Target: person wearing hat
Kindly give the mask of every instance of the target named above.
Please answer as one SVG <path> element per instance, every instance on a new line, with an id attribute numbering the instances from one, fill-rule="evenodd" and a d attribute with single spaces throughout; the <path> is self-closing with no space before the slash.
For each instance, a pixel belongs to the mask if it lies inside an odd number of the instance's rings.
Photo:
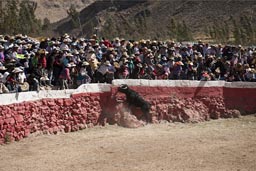
<path id="1" fill-rule="evenodd" d="M 39 52 L 39 56 L 37 65 L 40 65 L 41 71 L 42 69 L 41 73 L 44 73 L 41 75 L 45 75 L 46 72 L 47 74 L 47 69 L 46 71 L 47 65 L 47 57 L 45 56 L 49 53 L 44 49 L 41 49 Z"/>
<path id="2" fill-rule="evenodd" d="M 107 71 L 105 76 L 106 82 L 107 83 L 111 84 L 112 80 L 114 80 L 114 78 L 116 70 L 115 66 L 114 66 L 109 62 L 111 61 L 106 61 L 105 64 L 106 65 L 108 66 Z"/>
<path id="3" fill-rule="evenodd" d="M 196 78 L 196 67 L 195 67 L 193 62 L 192 61 L 188 61 L 187 64 L 187 72 L 186 76 L 188 80 L 195 80 Z"/>
<path id="4" fill-rule="evenodd" d="M 78 72 L 77 65 L 73 62 L 68 63 L 70 64 L 70 69 L 69 67 L 71 80 L 72 86 L 73 88 L 77 88 L 78 84 L 77 86 L 77 82 Z"/>
<path id="5" fill-rule="evenodd" d="M 109 84 L 110 77 L 113 75 L 114 75 L 115 70 L 114 66 L 111 65 L 110 61 L 102 61 L 101 65 L 100 65 L 95 74 L 95 82 L 103 83 L 108 81 Z"/>
<path id="6" fill-rule="evenodd" d="M 130 78 L 135 79 L 141 79 L 143 73 L 144 73 L 143 69 L 143 65 L 139 62 L 135 63 L 135 64 L 134 68 L 135 67 L 132 74 L 131 73 Z"/>
<path id="7" fill-rule="evenodd" d="M 3 77 L 4 77 L 2 73 L 0 73 L 0 94 L 5 93 L 9 93 L 9 90 L 8 89 L 3 82 Z"/>
<path id="8" fill-rule="evenodd" d="M 6 81 L 6 85 L 9 91 L 12 92 L 20 92 L 22 91 L 20 85 L 18 78 L 18 75 L 23 72 L 21 68 L 17 67 L 13 69 L 11 73 L 7 76 Z"/>
<path id="9" fill-rule="evenodd" d="M 18 44 L 14 44 L 14 46 L 12 48 L 12 58 L 17 59 L 17 54 L 20 53 L 18 54 L 22 53 L 19 51 L 21 50 L 19 45 Z"/>
<path id="10" fill-rule="evenodd" d="M 64 66 L 61 72 L 59 77 L 60 83 L 60 89 L 69 89 L 69 87 L 68 83 L 72 81 L 70 75 L 70 68 L 73 66 L 69 63 L 65 66 Z"/>
<path id="11" fill-rule="evenodd" d="M 184 64 L 183 65 L 182 61 L 178 61 L 174 63 L 172 75 L 174 80 L 178 80 L 181 79 L 182 67 Z"/>
<path id="12" fill-rule="evenodd" d="M 87 61 L 83 61 L 85 62 L 82 62 L 80 68 L 78 68 L 79 72 L 78 71 L 77 81 L 77 85 L 85 84 L 90 83 L 92 79 L 91 78 L 88 73 L 89 68 L 90 70 L 90 65 Z"/>
<path id="13" fill-rule="evenodd" d="M 0 72 L 5 71 L 8 69 L 3 65 L 0 65 Z"/>
<path id="14" fill-rule="evenodd" d="M 4 48 L 5 47 L 0 44 L 0 62 L 4 62 L 5 60 Z"/>
<path id="15" fill-rule="evenodd" d="M 69 44 L 68 46 L 69 41 L 66 37 L 61 44 L 60 46 L 60 50 L 65 51 L 70 51 Z"/>
<path id="16" fill-rule="evenodd" d="M 247 67 L 245 74 L 244 73 L 245 81 L 250 81 L 251 82 L 255 80 L 255 76 L 254 69 L 253 69 L 249 67 L 248 69 Z"/>
<path id="17" fill-rule="evenodd" d="M 62 56 L 62 58 L 60 60 L 63 66 L 67 66 L 68 63 L 71 62 L 71 58 L 74 56 L 70 53 L 64 53 Z"/>

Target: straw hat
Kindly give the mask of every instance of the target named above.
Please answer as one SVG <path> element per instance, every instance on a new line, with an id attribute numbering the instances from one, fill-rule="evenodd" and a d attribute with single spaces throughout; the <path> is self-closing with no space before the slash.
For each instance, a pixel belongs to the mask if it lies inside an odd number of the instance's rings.
<path id="1" fill-rule="evenodd" d="M 67 52 L 66 57 L 72 57 L 74 56 L 70 53 L 68 53 Z"/>
<path id="2" fill-rule="evenodd" d="M 44 49 L 40 49 L 39 52 L 39 54 L 49 54 L 47 53 L 49 52 Z"/>
<path id="3" fill-rule="evenodd" d="M 66 67 L 71 68 L 72 66 L 69 62 L 66 66 Z"/>
<path id="4" fill-rule="evenodd" d="M 86 61 L 85 60 L 82 64 L 82 66 L 88 66 L 90 64 Z"/>
<path id="5" fill-rule="evenodd" d="M 111 66 L 110 61 L 106 61 L 104 64 L 108 66 Z"/>
<path id="6" fill-rule="evenodd" d="M 115 68 L 120 68 L 120 66 L 118 62 L 115 62 L 113 63 Z"/>
<path id="7" fill-rule="evenodd" d="M 0 70 L 3 71 L 8 69 L 4 66 L 0 66 Z"/>
<path id="8" fill-rule="evenodd" d="M 4 48 L 5 47 L 0 44 L 0 49 L 2 49 L 3 51 Z"/>
<path id="9" fill-rule="evenodd" d="M 219 67 L 215 69 L 216 74 L 217 73 L 220 73 L 220 68 Z"/>
<path id="10" fill-rule="evenodd" d="M 22 92 L 27 91 L 29 90 L 29 86 L 28 82 L 24 82 L 23 84 L 20 84 L 21 91 L 24 91 Z"/>
<path id="11" fill-rule="evenodd" d="M 78 55 L 80 53 L 75 49 L 73 52 L 73 54 Z"/>
<path id="12" fill-rule="evenodd" d="M 142 68 L 143 67 L 141 63 L 139 63 L 138 62 L 137 67 Z"/>
<path id="13" fill-rule="evenodd" d="M 17 67 L 15 68 L 14 68 L 12 72 L 15 73 L 19 73 L 24 71 L 18 67 Z"/>
<path id="14" fill-rule="evenodd" d="M 76 64 L 74 63 L 70 63 L 71 65 L 71 67 L 76 67 Z"/>
<path id="15" fill-rule="evenodd" d="M 80 49 L 82 50 L 79 50 L 79 54 L 84 54 L 85 53 L 84 50 Z"/>

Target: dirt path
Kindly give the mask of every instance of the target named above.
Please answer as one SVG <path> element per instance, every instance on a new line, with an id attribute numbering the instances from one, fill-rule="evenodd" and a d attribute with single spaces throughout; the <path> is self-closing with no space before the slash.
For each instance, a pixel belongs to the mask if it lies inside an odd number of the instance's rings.
<path id="1" fill-rule="evenodd" d="M 230 170 L 249 170 L 253 171 L 256 170 L 256 116 L 247 116 L 237 119 L 218 120 L 196 124 L 165 123 L 154 125 L 148 125 L 142 128 L 134 129 L 128 129 L 115 126 L 97 127 L 73 133 L 54 135 L 44 135 L 26 138 L 21 141 L 2 146 L 0 146 L 0 171 L 86 171 L 98 170 L 103 171 L 142 171 L 197 170 Z"/>

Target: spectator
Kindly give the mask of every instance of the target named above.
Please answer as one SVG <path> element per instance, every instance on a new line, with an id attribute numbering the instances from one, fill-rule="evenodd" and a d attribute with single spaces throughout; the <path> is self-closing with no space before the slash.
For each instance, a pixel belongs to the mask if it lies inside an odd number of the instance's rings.
<path id="1" fill-rule="evenodd" d="M 69 87 L 69 82 L 70 82 L 72 81 L 70 76 L 70 72 L 71 64 L 66 64 L 68 65 L 64 66 L 61 72 L 59 77 L 60 83 L 60 89 L 68 89 Z"/>
<path id="2" fill-rule="evenodd" d="M 240 45 L 237 46 L 205 43 L 200 40 L 196 43 L 186 43 L 171 41 L 142 40 L 134 41 L 129 41 L 123 38 L 119 39 L 117 36 L 114 40 L 109 40 L 93 35 L 90 39 L 80 38 L 73 38 L 67 34 L 57 38 L 46 38 L 40 41 L 19 34 L 15 36 L 0 36 L 0 68 L 0 72 L 2 75 L 2 82 L 11 92 L 16 91 L 16 87 L 22 85 L 19 80 L 20 74 L 11 72 L 16 68 L 22 69 L 24 82 L 28 82 L 32 91 L 37 91 L 43 87 L 54 88 L 59 87 L 63 89 L 76 87 L 84 83 L 104 82 L 109 83 L 114 79 L 166 79 L 175 80 L 179 79 L 200 80 L 251 81 L 255 81 L 256 51 L 255 47 L 244 47 Z"/>

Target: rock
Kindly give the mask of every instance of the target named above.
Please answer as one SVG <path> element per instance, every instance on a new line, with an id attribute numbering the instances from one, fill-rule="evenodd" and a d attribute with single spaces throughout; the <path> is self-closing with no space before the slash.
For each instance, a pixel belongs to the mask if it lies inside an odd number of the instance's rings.
<path id="1" fill-rule="evenodd" d="M 7 124 L 14 124 L 15 123 L 15 119 L 13 118 L 8 118 L 3 121 Z"/>
<path id="2" fill-rule="evenodd" d="M 72 99 L 64 99 L 64 105 L 67 107 L 72 105 L 73 103 Z"/>
<path id="3" fill-rule="evenodd" d="M 239 118 L 241 116 L 241 112 L 238 110 L 232 109 L 234 110 L 227 110 L 227 112 L 226 112 L 229 118 Z"/>
<path id="4" fill-rule="evenodd" d="M 57 99 L 55 100 L 57 105 L 62 106 L 63 106 L 63 102 L 64 104 L 63 99 Z"/>
<path id="5" fill-rule="evenodd" d="M 19 122 L 23 122 L 24 120 L 24 119 L 22 115 L 18 115 L 14 116 L 14 117 L 17 123 L 18 122 L 19 124 Z"/>
<path id="6" fill-rule="evenodd" d="M 71 125 L 66 125 L 64 129 L 65 132 L 68 133 L 66 132 L 71 132 Z"/>

